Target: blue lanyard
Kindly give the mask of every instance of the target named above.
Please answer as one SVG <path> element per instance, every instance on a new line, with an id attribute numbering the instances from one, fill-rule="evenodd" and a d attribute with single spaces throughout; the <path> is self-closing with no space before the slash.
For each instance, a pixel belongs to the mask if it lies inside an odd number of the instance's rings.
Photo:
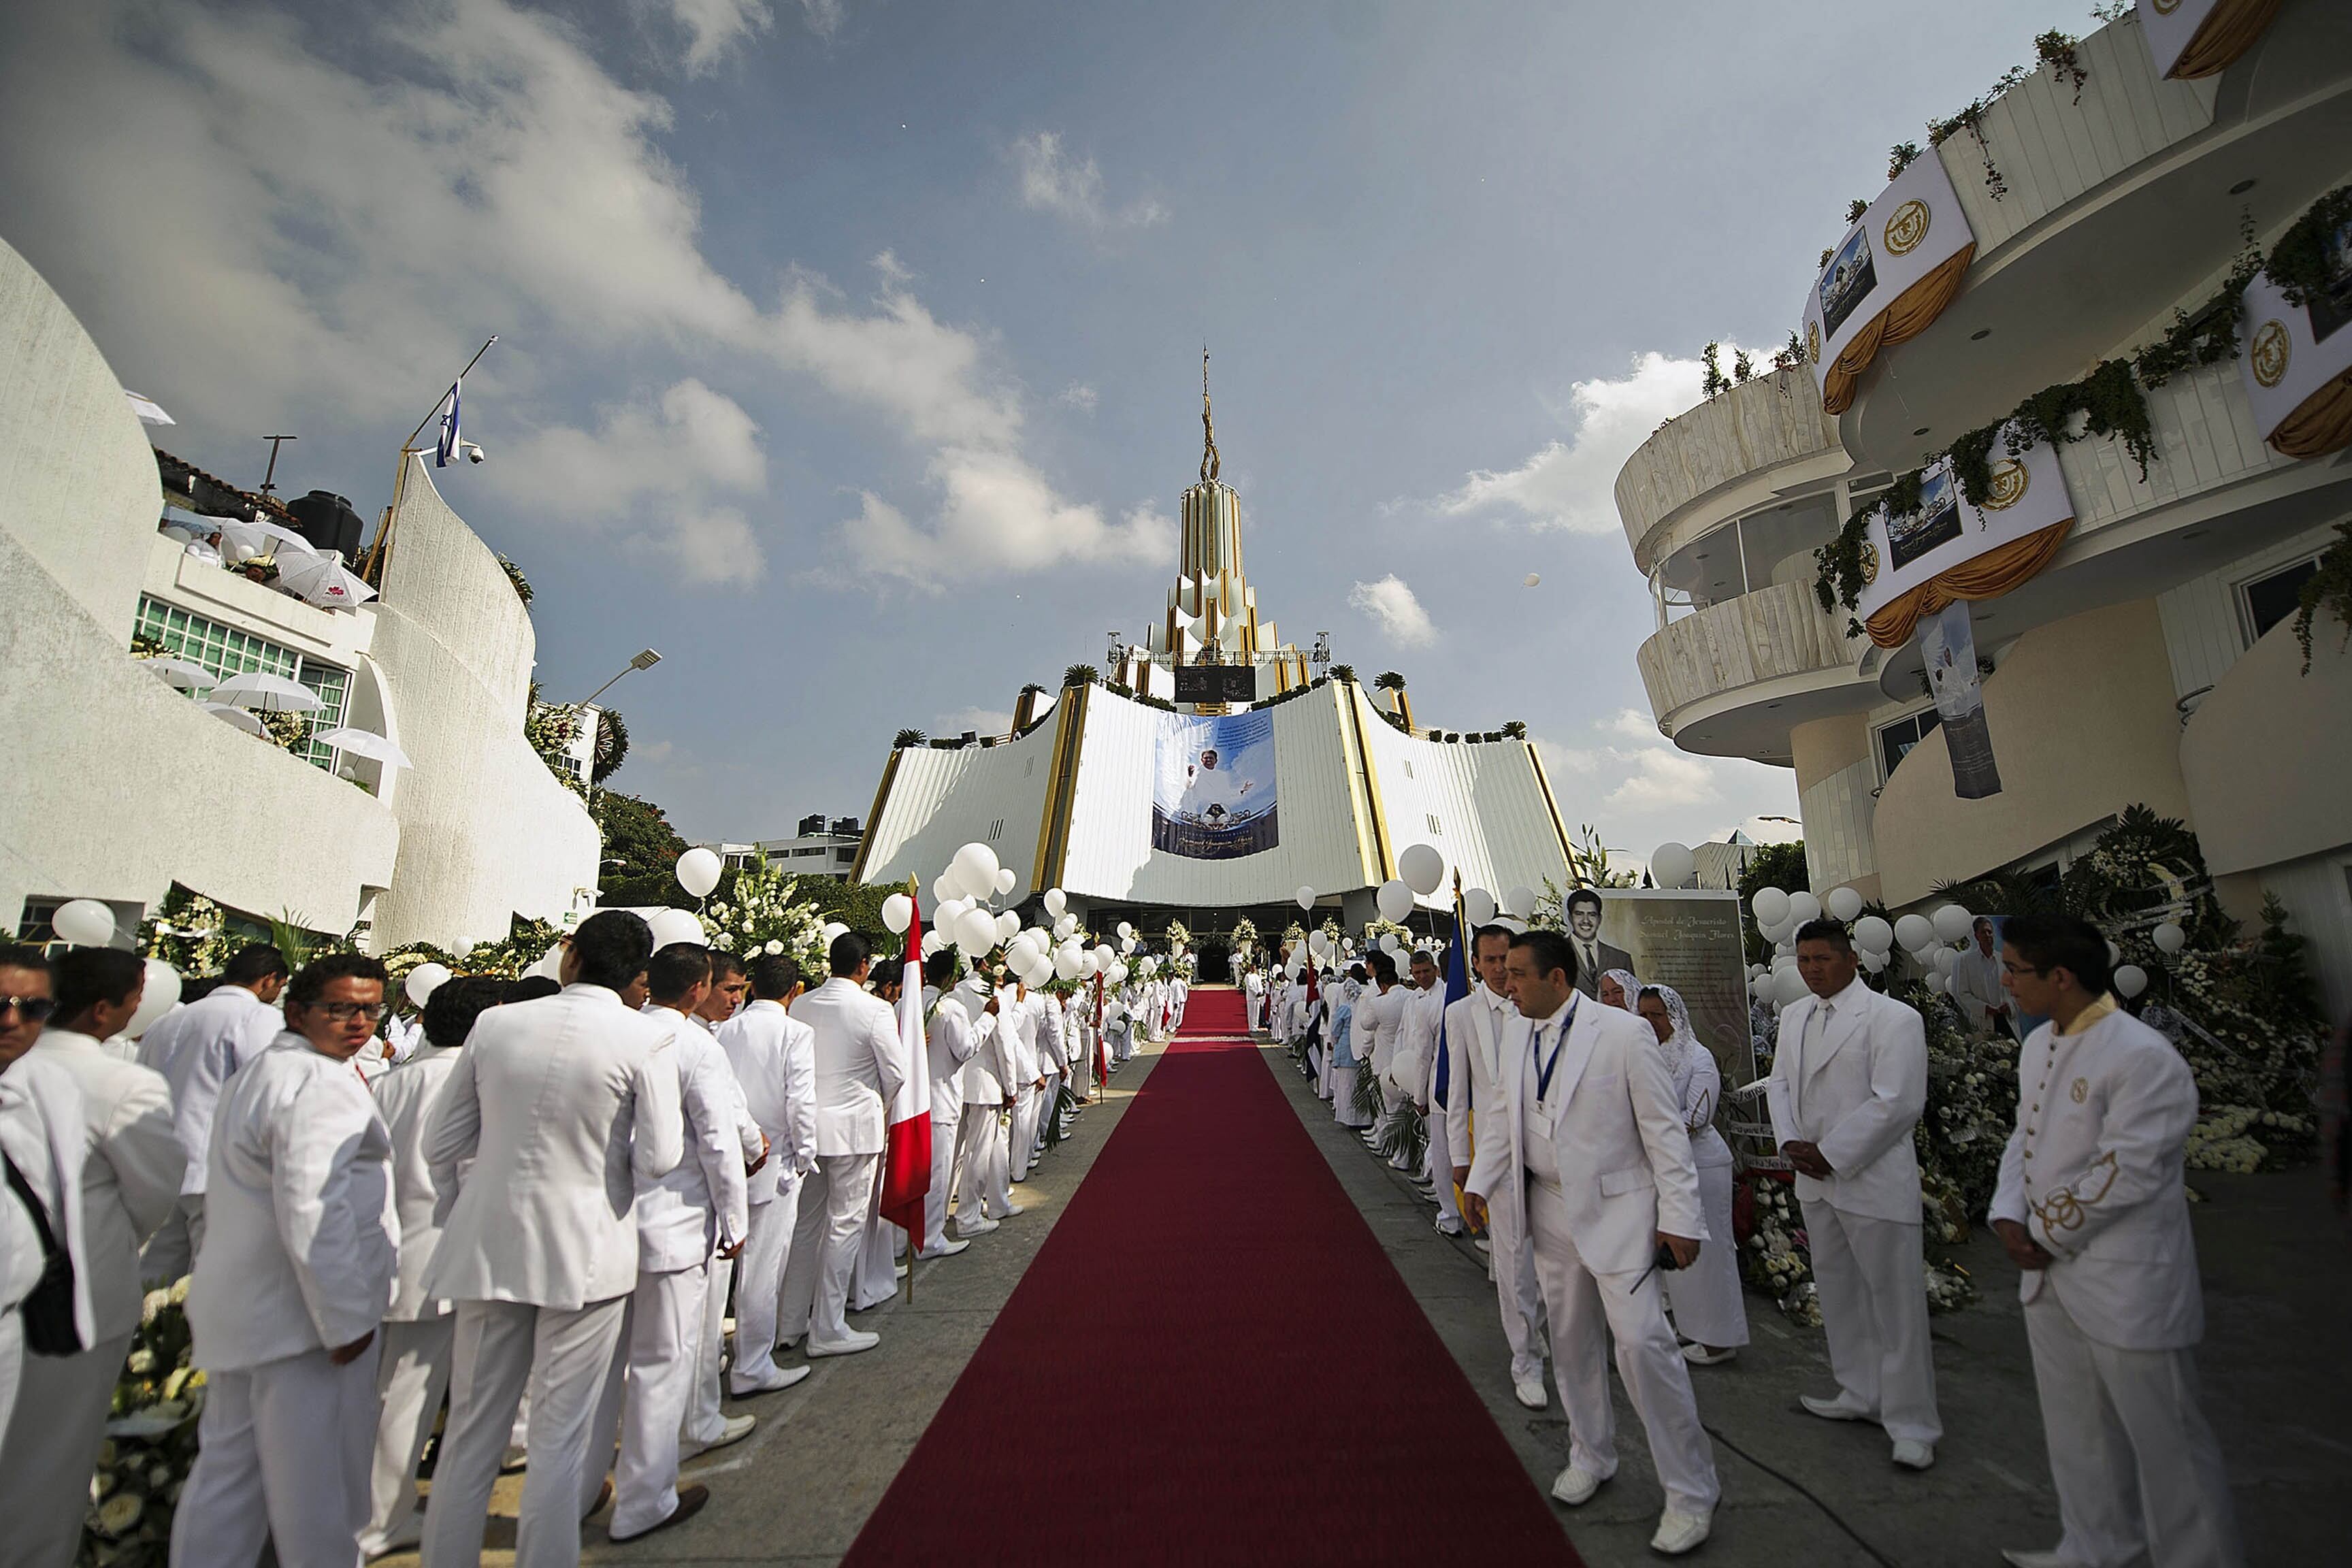
<path id="1" fill-rule="evenodd" d="M 1580 997 L 1571 997 L 1567 1010 L 1560 1019 L 1559 1032 L 1548 1061 L 1544 1060 L 1540 1051 L 1540 1028 L 1531 1042 L 1538 1069 L 1538 1102 L 1548 1100 L 1549 1087 L 1565 1043 L 1565 1037 L 1573 1021 Z"/>

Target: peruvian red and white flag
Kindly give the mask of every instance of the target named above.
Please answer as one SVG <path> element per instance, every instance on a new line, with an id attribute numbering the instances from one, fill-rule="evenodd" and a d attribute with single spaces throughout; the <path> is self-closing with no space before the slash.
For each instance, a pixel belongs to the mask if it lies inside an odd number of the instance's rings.
<path id="1" fill-rule="evenodd" d="M 913 1250 L 920 1250 L 926 1227 L 925 1205 L 932 1169 L 929 1070 L 924 1024 L 921 925 L 913 883 L 908 888 L 910 912 L 897 1019 L 908 1077 L 889 1107 L 879 1210 L 881 1215 L 908 1232 Z"/>

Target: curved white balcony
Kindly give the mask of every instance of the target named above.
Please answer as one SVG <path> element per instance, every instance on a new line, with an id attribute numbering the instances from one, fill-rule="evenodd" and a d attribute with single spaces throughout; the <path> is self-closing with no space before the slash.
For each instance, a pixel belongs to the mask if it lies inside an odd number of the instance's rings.
<path id="1" fill-rule="evenodd" d="M 1657 564 L 1732 516 L 1770 502 L 1795 488 L 1821 484 L 1850 467 L 1809 368 L 1766 374 L 1714 397 L 1669 421 L 1644 442 L 1622 468 L 1614 486 L 1615 502 L 1638 568 L 1648 576 Z"/>
<path id="2" fill-rule="evenodd" d="M 1789 729 L 1811 719 L 1866 708 L 1878 700 L 1874 686 L 1857 672 L 1870 645 L 1843 636 L 1846 615 L 1822 612 L 1810 581 L 1780 583 L 1700 609 L 1663 627 L 1638 648 L 1637 662 L 1660 729 L 1685 751 L 1789 764 Z"/>

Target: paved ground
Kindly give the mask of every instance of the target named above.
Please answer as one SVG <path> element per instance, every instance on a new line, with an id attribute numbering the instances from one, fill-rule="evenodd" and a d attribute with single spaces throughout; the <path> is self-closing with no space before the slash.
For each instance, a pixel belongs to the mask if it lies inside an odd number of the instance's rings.
<path id="1" fill-rule="evenodd" d="M 2054 1545 L 2058 1531 L 2013 1269 L 1989 1234 L 1948 1252 L 1981 1283 L 1979 1304 L 1933 1320 L 1944 1440 L 1935 1469 L 1921 1475 L 1896 1469 L 1876 1428 L 1828 1424 L 1801 1413 L 1798 1394 L 1832 1392 L 1821 1331 L 1790 1324 L 1763 1295 L 1747 1297 L 1754 1343 L 1730 1364 L 1692 1370 L 1703 1420 L 1714 1436 L 1726 1496 L 1702 1561 L 1726 1564 L 2000 1564 L 1999 1547 Z M 2262 1176 L 2198 1175 L 2197 1226 L 2210 1326 L 2200 1359 L 2208 1412 L 2220 1434 L 2252 1565 L 2352 1561 L 2352 1248 L 2330 1216 L 2315 1171 Z M 1331 1116 L 1279 1051 L 1265 1056 L 1335 1171 L 1539 1486 L 1567 1465 L 1568 1430 L 1558 1406 L 1532 1413 L 1516 1404 L 1484 1255 L 1433 1231 L 1433 1209 Z M 1629 1403 L 1615 1379 L 1622 1468 L 1591 1504 L 1559 1514 L 1591 1568 L 1657 1563 L 1645 1545 L 1664 1500 Z"/>

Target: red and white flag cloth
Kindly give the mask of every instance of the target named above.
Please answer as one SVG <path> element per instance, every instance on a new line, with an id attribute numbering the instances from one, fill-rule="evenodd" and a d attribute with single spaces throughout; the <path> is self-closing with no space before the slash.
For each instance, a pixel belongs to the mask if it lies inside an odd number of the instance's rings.
<path id="1" fill-rule="evenodd" d="M 1104 977 L 1099 973 L 1094 977 L 1094 1023 L 1095 1026 L 1097 1082 L 1107 1086 L 1109 1069 L 1107 1039 L 1103 1027 L 1105 1008 L 1104 989 Z"/>
<path id="2" fill-rule="evenodd" d="M 889 1107 L 879 1211 L 885 1218 L 902 1227 L 919 1249 L 925 1231 L 925 1204 L 932 1169 L 930 1098 L 928 1053 L 924 1023 L 921 927 L 919 909 L 913 909 L 906 935 L 906 953 L 897 1016 L 907 1077 Z"/>

